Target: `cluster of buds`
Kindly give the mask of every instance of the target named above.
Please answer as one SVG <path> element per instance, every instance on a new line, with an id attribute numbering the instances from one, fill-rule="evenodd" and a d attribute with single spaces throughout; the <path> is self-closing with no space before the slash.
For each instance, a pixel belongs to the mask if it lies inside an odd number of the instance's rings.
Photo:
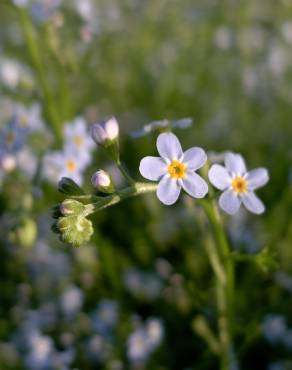
<path id="1" fill-rule="evenodd" d="M 58 185 L 58 190 L 62 193 L 70 197 L 53 208 L 53 216 L 56 220 L 51 229 L 60 236 L 61 241 L 69 243 L 75 246 L 78 246 L 88 241 L 93 233 L 93 229 L 91 221 L 86 217 L 93 212 L 94 208 L 93 204 L 85 204 L 81 201 L 85 195 L 83 190 L 72 179 L 63 177 Z M 93 124 L 91 130 L 91 136 L 95 143 L 103 147 L 108 155 L 117 163 L 119 163 L 119 149 L 118 145 L 119 127 L 117 120 L 113 117 L 103 122 Z M 115 193 L 115 188 L 112 180 L 109 174 L 103 170 L 98 170 L 91 178 L 92 185 L 99 193 L 110 194 Z"/>
<path id="2" fill-rule="evenodd" d="M 53 216 L 56 220 L 51 229 L 60 236 L 61 241 L 72 244 L 74 246 L 79 246 L 89 240 L 93 233 L 93 227 L 91 221 L 87 219 L 87 216 L 93 212 L 93 204 L 84 204 L 74 199 L 65 199 L 64 201 L 53 208 Z M 79 196 L 82 190 L 73 180 L 64 177 L 59 184 L 59 189 L 60 191 L 69 195 L 76 195 L 77 192 Z"/>

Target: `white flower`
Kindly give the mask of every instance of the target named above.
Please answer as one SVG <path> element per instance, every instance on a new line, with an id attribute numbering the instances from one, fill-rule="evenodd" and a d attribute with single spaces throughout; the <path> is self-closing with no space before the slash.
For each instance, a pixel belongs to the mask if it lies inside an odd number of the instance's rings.
<path id="1" fill-rule="evenodd" d="M 145 362 L 148 357 L 151 351 L 149 346 L 148 345 L 147 337 L 147 333 L 141 328 L 132 333 L 128 338 L 127 344 L 128 348 L 127 351 L 127 355 L 130 361 L 137 362 Z"/>
<path id="2" fill-rule="evenodd" d="M 65 290 L 61 296 L 60 300 L 60 304 L 61 308 L 64 313 L 65 314 L 70 316 L 75 314 L 79 312 L 82 307 L 84 298 L 83 293 L 81 289 L 73 285 L 71 286 L 70 286 Z"/>
<path id="3" fill-rule="evenodd" d="M 27 129 L 31 131 L 43 131 L 45 128 L 43 120 L 41 114 L 41 108 L 39 104 L 35 103 L 30 106 L 26 107 L 20 104 L 16 105 L 15 108 L 14 116 L 17 126 L 22 129 Z"/>
<path id="4" fill-rule="evenodd" d="M 0 62 L 0 79 L 3 84 L 10 88 L 16 88 L 20 80 L 21 73 L 21 69 L 19 64 L 16 61 L 12 60 L 5 59 Z"/>
<path id="5" fill-rule="evenodd" d="M 94 124 L 91 129 L 91 135 L 93 139 L 97 144 L 102 145 L 107 143 L 105 142 L 111 142 L 117 139 L 119 134 L 119 126 L 117 120 L 113 117 L 108 120 L 104 122 Z"/>
<path id="6" fill-rule="evenodd" d="M 38 159 L 30 149 L 29 147 L 24 147 L 23 149 L 16 154 L 16 159 L 18 168 L 29 178 L 32 179 L 36 172 L 38 164 Z"/>
<path id="7" fill-rule="evenodd" d="M 195 172 L 205 164 L 207 157 L 203 149 L 197 147 L 191 148 L 183 152 L 179 141 L 175 135 L 171 133 L 161 133 L 157 139 L 157 149 L 161 157 L 155 157 L 147 156 L 141 160 L 139 169 L 142 176 L 153 181 L 159 181 L 157 192 L 157 196 L 160 201 L 167 205 L 174 204 L 178 198 L 182 187 L 190 195 L 195 198 L 202 198 L 208 193 L 208 186 L 204 179 Z"/>
<path id="8" fill-rule="evenodd" d="M 149 357 L 153 352 L 161 343 L 163 338 L 164 332 L 164 328 L 161 321 L 155 318 L 150 318 L 145 325 L 141 325 L 132 332 L 128 338 L 127 343 L 127 355 L 130 361 L 137 364 L 146 363 Z"/>
<path id="9" fill-rule="evenodd" d="M 91 153 L 94 147 L 94 144 L 88 134 L 88 130 L 87 125 L 84 119 L 78 116 L 73 122 L 65 125 L 64 129 L 65 145 L 64 144 L 65 149 L 63 150 L 74 153 L 86 163 L 90 165 L 91 159 Z"/>
<path id="10" fill-rule="evenodd" d="M 2 157 L 0 154 L 0 169 L 7 173 L 11 172 L 15 169 L 16 165 L 16 159 L 14 155 L 10 154 L 4 154 Z"/>
<path id="11" fill-rule="evenodd" d="M 63 177 L 69 177 L 78 184 L 81 185 L 83 181 L 83 173 L 88 164 L 87 159 L 74 153 L 70 151 L 63 151 L 65 152 L 57 151 L 51 152 L 45 155 L 43 162 L 43 176 L 51 182 L 56 184 Z"/>
<path id="12" fill-rule="evenodd" d="M 164 328 L 162 323 L 161 320 L 154 318 L 150 318 L 147 323 L 146 330 L 148 337 L 148 344 L 150 347 L 155 349 L 161 342 L 163 338 L 164 332 Z"/>
<path id="13" fill-rule="evenodd" d="M 239 209 L 242 202 L 251 213 L 260 214 L 265 211 L 265 207 L 259 198 L 255 195 L 254 190 L 265 185 L 269 181 L 268 171 L 264 168 L 258 168 L 251 171 L 247 172 L 245 162 L 241 155 L 232 153 L 227 153 L 225 156 L 225 167 L 217 164 L 212 165 L 209 171 L 209 181 L 217 188 L 223 191 L 219 199 L 219 205 L 227 214 L 235 214 Z"/>
<path id="14" fill-rule="evenodd" d="M 33 78 L 32 74 L 30 70 L 27 66 L 20 63 L 17 60 L 5 58 L 0 58 L 0 82 L 4 85 L 10 89 L 16 89 L 20 84 L 26 87 L 26 88 L 31 87 L 33 82 Z"/>

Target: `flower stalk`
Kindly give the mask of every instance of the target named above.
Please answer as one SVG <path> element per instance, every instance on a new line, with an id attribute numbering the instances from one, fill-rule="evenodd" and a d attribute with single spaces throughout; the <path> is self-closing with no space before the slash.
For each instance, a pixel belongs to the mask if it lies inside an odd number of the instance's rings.
<path id="1" fill-rule="evenodd" d="M 49 86 L 43 64 L 42 59 L 36 37 L 37 37 L 31 21 L 28 16 L 26 10 L 19 7 L 17 9 L 24 36 L 27 44 L 28 49 L 36 74 L 37 78 L 42 90 L 43 99 L 46 103 L 44 107 L 48 117 L 48 122 L 50 122 L 57 142 L 60 146 L 63 140 L 63 137 L 61 129 L 61 122 L 58 111 L 55 106 L 55 102 Z"/>
<path id="2" fill-rule="evenodd" d="M 99 211 L 117 204 L 118 203 L 123 200 L 129 198 L 143 194 L 148 193 L 154 192 L 157 188 L 157 184 L 141 183 L 136 183 L 133 185 L 125 188 L 111 195 L 101 198 L 96 202 L 93 204 L 94 208 L 94 212 Z"/>
<path id="3" fill-rule="evenodd" d="M 218 250 L 213 246 L 213 248 L 209 245 L 206 249 L 210 262 L 216 277 L 216 294 L 218 313 L 218 324 L 219 336 L 221 347 L 220 355 L 221 361 L 220 370 L 229 370 L 231 366 L 231 357 L 233 346 L 233 334 L 234 312 L 234 289 L 235 285 L 234 280 L 234 261 L 232 257 L 231 252 L 220 218 L 218 210 L 215 204 L 212 200 L 205 200 L 201 202 L 203 208 L 212 228 L 215 242 Z M 218 272 L 218 266 L 224 270 L 224 279 Z M 214 260 L 219 262 L 214 265 Z"/>

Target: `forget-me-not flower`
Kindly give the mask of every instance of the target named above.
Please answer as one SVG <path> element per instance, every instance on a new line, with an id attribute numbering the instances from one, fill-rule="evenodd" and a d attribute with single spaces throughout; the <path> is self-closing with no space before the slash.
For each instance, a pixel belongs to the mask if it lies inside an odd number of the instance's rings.
<path id="1" fill-rule="evenodd" d="M 28 107 L 24 106 L 25 105 L 17 104 L 15 107 L 14 116 L 13 114 L 13 119 L 18 128 L 32 132 L 37 131 L 43 131 L 45 130 L 45 126 L 43 121 L 42 116 L 41 106 L 37 103 L 34 103 Z"/>
<path id="2" fill-rule="evenodd" d="M 184 152 L 182 150 L 181 145 L 177 137 L 171 133 L 161 133 L 157 139 L 157 147 L 160 157 L 147 156 L 141 160 L 139 170 L 143 177 L 153 181 L 159 181 L 157 192 L 157 196 L 160 201 L 166 205 L 172 205 L 177 201 L 182 187 L 189 195 L 195 198 L 202 198 L 208 193 L 208 186 L 204 179 L 195 172 L 204 165 L 207 159 L 205 151 L 198 147 L 191 148 Z"/>
<path id="3" fill-rule="evenodd" d="M 88 165 L 88 159 L 75 153 L 71 151 L 66 150 L 64 151 L 55 151 L 47 153 L 44 157 L 43 162 L 43 176 L 51 182 L 56 183 L 63 177 L 68 177 L 80 185 L 82 184 L 83 180 L 83 173 L 85 169 Z"/>
<path id="4" fill-rule="evenodd" d="M 65 125 L 64 129 L 65 145 L 64 144 L 65 149 L 64 150 L 68 152 L 72 152 L 76 154 L 80 158 L 82 158 L 82 161 L 88 165 L 91 161 L 91 153 L 95 146 L 94 143 L 88 134 L 88 129 L 87 125 L 85 121 L 82 117 L 77 117 L 73 122 Z"/>
<path id="5" fill-rule="evenodd" d="M 219 205 L 227 214 L 235 214 L 239 209 L 242 202 L 251 213 L 260 214 L 265 211 L 265 207 L 259 198 L 255 195 L 254 190 L 265 185 L 269 181 L 268 171 L 264 168 L 257 168 L 251 171 L 247 171 L 244 159 L 241 155 L 233 153 L 227 153 L 224 160 L 225 164 L 225 167 L 217 164 L 213 164 L 209 171 L 209 180 L 216 188 L 223 191 L 219 199 Z"/>
<path id="6" fill-rule="evenodd" d="M 13 119 L 8 122 L 8 123 L 0 132 L 0 153 L 9 154 L 15 154 L 23 148 L 26 142 L 27 136 L 27 131 L 20 128 L 16 121 Z"/>

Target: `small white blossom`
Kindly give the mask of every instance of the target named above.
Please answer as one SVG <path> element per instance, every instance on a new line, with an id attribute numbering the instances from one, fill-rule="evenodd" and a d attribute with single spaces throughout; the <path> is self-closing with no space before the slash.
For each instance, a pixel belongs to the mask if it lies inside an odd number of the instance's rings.
<path id="1" fill-rule="evenodd" d="M 239 209 L 242 202 L 251 213 L 260 214 L 265 211 L 265 207 L 259 198 L 255 195 L 254 190 L 265 185 L 269 181 L 268 171 L 264 168 L 258 168 L 251 171 L 247 172 L 245 162 L 241 155 L 232 153 L 227 153 L 225 156 L 225 167 L 217 164 L 212 165 L 209 171 L 209 180 L 216 188 L 223 191 L 219 199 L 219 205 L 227 214 L 235 214 Z"/>
<path id="2" fill-rule="evenodd" d="M 88 160 L 85 156 L 80 156 L 74 152 L 64 150 L 66 151 L 55 151 L 47 153 L 44 157 L 43 162 L 43 176 L 52 183 L 58 183 L 62 177 L 69 177 L 78 184 L 81 185 L 83 181 L 83 173 L 88 164 Z"/>
<path id="3" fill-rule="evenodd" d="M 172 205 L 177 201 L 182 187 L 189 195 L 195 198 L 202 198 L 208 193 L 208 186 L 204 179 L 195 172 L 205 164 L 207 157 L 204 150 L 197 147 L 191 148 L 183 152 L 178 138 L 173 133 L 161 133 L 157 139 L 157 148 L 161 157 L 155 157 L 147 156 L 141 160 L 139 169 L 142 176 L 149 180 L 155 181 L 159 181 L 157 192 L 157 196 L 160 201 L 166 205 Z"/>
<path id="4" fill-rule="evenodd" d="M 65 138 L 64 151 L 71 152 L 75 154 L 83 162 L 89 165 L 91 161 L 91 153 L 94 148 L 94 144 L 88 134 L 88 129 L 87 125 L 85 121 L 82 117 L 78 117 L 71 122 L 66 124 L 64 128 L 64 136 Z"/>
<path id="5" fill-rule="evenodd" d="M 61 297 L 60 302 L 61 308 L 64 314 L 71 316 L 71 315 L 75 315 L 82 307 L 84 298 L 81 289 L 75 286 L 69 286 L 63 293 Z"/>

